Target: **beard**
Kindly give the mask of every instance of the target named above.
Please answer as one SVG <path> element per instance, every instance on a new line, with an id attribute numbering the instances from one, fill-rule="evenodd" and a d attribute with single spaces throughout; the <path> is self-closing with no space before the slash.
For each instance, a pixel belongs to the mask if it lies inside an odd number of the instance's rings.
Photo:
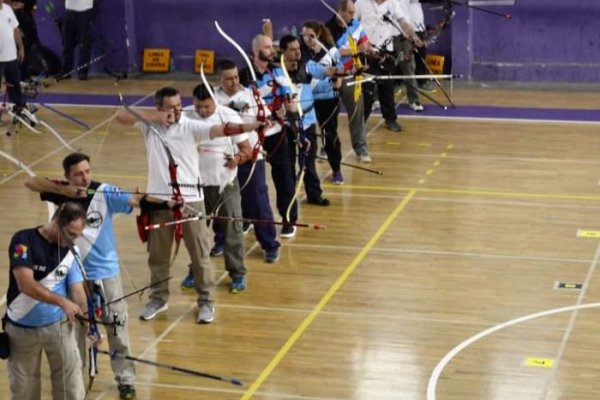
<path id="1" fill-rule="evenodd" d="M 262 51 L 261 50 L 258 54 L 258 60 L 262 62 L 268 62 L 273 61 L 273 54 L 271 53 L 267 55 Z"/>

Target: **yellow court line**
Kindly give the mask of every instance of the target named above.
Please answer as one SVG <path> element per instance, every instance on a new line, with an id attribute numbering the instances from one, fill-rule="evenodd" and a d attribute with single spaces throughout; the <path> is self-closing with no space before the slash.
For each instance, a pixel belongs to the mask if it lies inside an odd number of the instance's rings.
<path id="1" fill-rule="evenodd" d="M 296 329 L 258 377 L 244 394 L 240 400 L 247 400 L 251 398 L 273 371 L 303 334 L 309 327 L 313 321 L 341 287 L 356 268 L 363 260 L 376 243 L 405 208 L 418 191 L 414 189 L 408 193 L 375 233 L 351 263 L 343 272 L 324 295 L 319 302 Z"/>
<path id="2" fill-rule="evenodd" d="M 421 188 L 389 186 L 363 185 L 359 185 L 343 184 L 345 185 L 321 184 L 322 187 L 330 189 L 344 190 L 351 189 L 373 191 L 396 192 L 418 190 L 422 192 L 449 194 L 456 194 L 475 195 L 505 197 L 528 198 L 535 198 L 561 200 L 573 200 L 600 201 L 600 196 L 586 195 L 575 195 L 551 193 L 538 193 L 516 192 L 510 192 L 490 190 L 439 188 Z"/>

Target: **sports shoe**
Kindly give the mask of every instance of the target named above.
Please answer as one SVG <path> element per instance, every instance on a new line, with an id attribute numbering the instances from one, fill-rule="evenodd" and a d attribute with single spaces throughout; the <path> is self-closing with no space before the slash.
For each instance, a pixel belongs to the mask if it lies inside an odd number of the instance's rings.
<path id="1" fill-rule="evenodd" d="M 140 319 L 145 320 L 150 320 L 156 317 L 160 313 L 164 312 L 168 310 L 168 306 L 165 302 L 164 304 L 154 300 L 151 300 L 144 308 L 140 315 Z"/>
<path id="2" fill-rule="evenodd" d="M 371 163 L 372 161 L 371 157 L 367 154 L 361 154 L 357 156 L 358 161 L 362 163 Z"/>
<path id="3" fill-rule="evenodd" d="M 344 184 L 344 180 L 341 171 L 336 171 L 338 172 L 333 172 L 332 177 L 332 183 L 336 185 L 340 185 Z"/>
<path id="4" fill-rule="evenodd" d="M 235 294 L 237 294 L 245 290 L 246 286 L 246 280 L 245 276 L 239 276 L 241 277 L 233 278 L 231 283 L 230 284 L 230 293 Z"/>
<path id="5" fill-rule="evenodd" d="M 413 102 L 409 104 L 409 108 L 414 111 L 417 112 L 422 112 L 424 109 L 423 105 L 419 102 Z"/>
<path id="6" fill-rule="evenodd" d="M 296 227 L 292 225 L 283 225 L 282 230 L 281 228 L 280 236 L 283 238 L 293 238 L 296 234 Z"/>
<path id="7" fill-rule="evenodd" d="M 120 384 L 118 385 L 119 395 L 119 399 L 125 400 L 132 399 L 136 398 L 136 393 L 135 389 L 133 385 L 124 384 Z"/>
<path id="8" fill-rule="evenodd" d="M 394 120 L 395 121 L 386 121 L 385 124 L 386 128 L 390 130 L 395 132 L 399 132 L 402 131 L 402 127 L 401 126 L 398 122 Z"/>
<path id="9" fill-rule="evenodd" d="M 307 203 L 310 204 L 322 206 L 328 206 L 330 205 L 330 201 L 327 199 L 321 196 L 317 197 L 319 198 L 311 198 L 307 199 Z"/>
<path id="10" fill-rule="evenodd" d="M 243 225 L 243 235 L 247 235 L 250 231 L 254 229 L 254 227 L 252 223 L 244 222 Z"/>
<path id="11" fill-rule="evenodd" d="M 264 261 L 267 263 L 274 263 L 278 261 L 279 259 L 279 249 L 277 248 L 273 248 L 275 249 L 271 249 L 265 250 Z"/>
<path id="12" fill-rule="evenodd" d="M 326 160 L 328 159 L 328 155 L 325 148 L 323 147 L 322 146 L 318 153 L 318 159 L 322 160 Z"/>
<path id="13" fill-rule="evenodd" d="M 205 303 L 200 306 L 199 315 L 198 313 L 197 323 L 202 324 L 208 324 L 212 322 L 213 322 L 215 310 L 212 304 L 208 303 L 209 304 Z"/>
<path id="14" fill-rule="evenodd" d="M 191 265 L 189 266 L 188 267 L 188 273 L 186 277 L 181 281 L 180 287 L 183 291 L 195 289 L 195 280 L 194 275 L 191 269 Z"/>
<path id="15" fill-rule="evenodd" d="M 34 115 L 32 111 L 30 111 L 27 107 L 23 107 L 21 110 L 20 117 L 26 121 L 30 126 L 34 127 L 39 124 L 39 122 L 38 118 Z"/>
<path id="16" fill-rule="evenodd" d="M 210 252 L 210 256 L 212 257 L 216 257 L 222 255 L 224 250 L 222 244 L 215 244 L 211 250 Z"/>
<path id="17" fill-rule="evenodd" d="M 34 127 L 39 124 L 39 121 L 35 115 L 25 106 L 16 106 L 16 105 L 12 107 L 11 111 L 19 118 L 27 124 L 31 126 L 32 127 Z"/>

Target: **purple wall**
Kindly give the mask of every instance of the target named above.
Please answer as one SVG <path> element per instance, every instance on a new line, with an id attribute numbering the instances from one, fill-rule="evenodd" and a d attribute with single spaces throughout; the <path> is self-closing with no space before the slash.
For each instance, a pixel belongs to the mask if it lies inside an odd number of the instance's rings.
<path id="1" fill-rule="evenodd" d="M 429 50 L 433 53 L 446 55 L 447 66 L 473 80 L 548 81 L 592 82 L 600 79 L 600 30 L 597 26 L 600 19 L 600 0 L 516 0 L 517 5 L 513 7 L 494 7 L 493 10 L 514 14 L 510 21 L 455 5 L 456 15 L 451 24 Z M 275 1 L 270 0 L 101 0 L 94 26 L 97 38 L 94 55 L 108 54 L 106 58 L 93 67 L 97 72 L 106 66 L 114 71 L 139 71 L 143 47 L 168 47 L 172 49 L 175 70 L 191 72 L 193 68 L 193 57 L 196 49 L 215 49 L 217 58 L 230 57 L 241 63 L 240 58 L 232 47 L 219 36 L 213 25 L 214 19 L 248 51 L 252 37 L 261 30 L 262 19 L 268 17 L 273 21 L 276 35 L 280 34 L 284 27 L 299 26 L 307 19 L 329 19 L 331 14 L 316 0 Z M 61 46 L 60 37 L 51 16 L 44 11 L 44 5 L 51 0 L 39 0 L 38 21 L 43 43 L 60 54 Z M 428 22 L 431 26 L 442 18 L 440 11 L 428 11 L 429 5 L 424 5 Z M 62 12 L 57 4 L 57 14 Z"/>
<path id="2" fill-rule="evenodd" d="M 513 14 L 513 20 L 507 20 L 477 11 L 456 8 L 457 14 L 453 21 L 452 34 L 452 48 L 453 72 L 462 74 L 474 80 L 588 82 L 598 82 L 600 78 L 600 29 L 598 23 L 600 19 L 600 2 L 596 0 L 579 0 L 575 1 L 553 0 L 517 0 L 516 7 L 494 7 L 493 10 Z"/>

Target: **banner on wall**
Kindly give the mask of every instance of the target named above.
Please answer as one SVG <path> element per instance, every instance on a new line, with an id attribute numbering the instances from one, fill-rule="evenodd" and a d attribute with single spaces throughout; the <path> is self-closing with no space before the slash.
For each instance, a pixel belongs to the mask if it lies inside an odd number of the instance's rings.
<path id="1" fill-rule="evenodd" d="M 170 49 L 164 48 L 147 48 L 143 50 L 142 72 L 162 73 L 166 73 L 170 71 L 171 58 L 171 53 Z"/>
<path id="2" fill-rule="evenodd" d="M 194 72 L 199 74 L 202 63 L 204 63 L 204 72 L 207 74 L 213 74 L 214 72 L 215 52 L 212 50 L 196 50 L 195 55 L 195 61 Z"/>

